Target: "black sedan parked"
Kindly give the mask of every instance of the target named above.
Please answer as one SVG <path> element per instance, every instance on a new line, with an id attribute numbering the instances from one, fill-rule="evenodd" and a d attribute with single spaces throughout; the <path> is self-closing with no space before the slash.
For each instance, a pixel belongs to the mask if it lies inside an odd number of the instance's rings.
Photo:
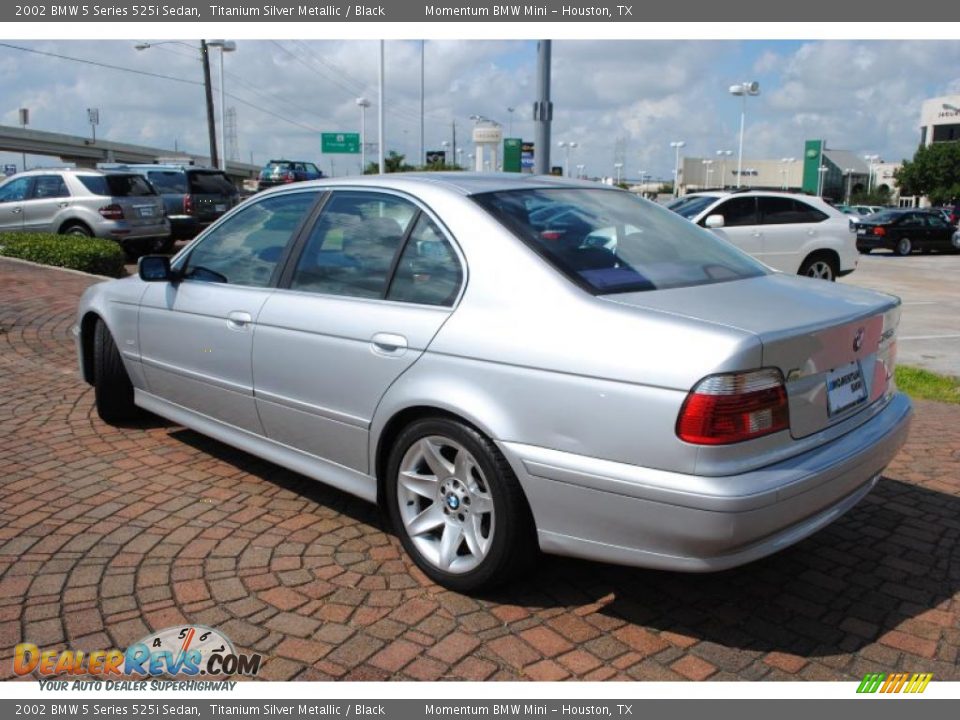
<path id="1" fill-rule="evenodd" d="M 888 249 L 904 257 L 917 249 L 924 251 L 936 250 L 947 251 L 960 251 L 960 235 L 957 228 L 946 222 L 941 216 L 921 210 L 903 209 L 890 209 L 861 219 L 852 224 L 851 230 L 856 232 L 856 244 L 859 251 L 865 254 L 876 248 Z"/>

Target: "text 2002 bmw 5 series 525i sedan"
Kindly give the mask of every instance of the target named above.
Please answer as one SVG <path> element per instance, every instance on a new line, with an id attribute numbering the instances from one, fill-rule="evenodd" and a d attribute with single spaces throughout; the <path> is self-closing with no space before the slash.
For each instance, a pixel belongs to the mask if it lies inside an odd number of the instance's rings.
<path id="1" fill-rule="evenodd" d="M 540 176 L 433 174 L 315 181 L 265 192 L 229 212 L 174 258 L 143 257 L 137 277 L 97 284 L 84 293 L 79 309 L 78 346 L 83 377 L 94 386 L 98 413 L 107 421 L 124 420 L 141 408 L 384 506 L 409 555 L 436 582 L 464 592 L 502 582 L 539 551 L 684 572 L 719 570 L 752 561 L 795 543 L 836 519 L 866 495 L 905 440 L 912 408 L 892 384 L 900 301 L 891 296 L 773 272 L 750 257 L 667 210 L 616 189 Z"/>

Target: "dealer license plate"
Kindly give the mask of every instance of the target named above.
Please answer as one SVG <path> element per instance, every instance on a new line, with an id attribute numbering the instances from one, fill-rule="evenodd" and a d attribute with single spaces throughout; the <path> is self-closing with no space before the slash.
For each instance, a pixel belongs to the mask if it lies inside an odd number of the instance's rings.
<path id="1" fill-rule="evenodd" d="M 835 415 L 865 401 L 867 397 L 867 390 L 859 361 L 854 361 L 830 371 L 827 375 L 826 384 L 829 415 Z"/>
<path id="2" fill-rule="evenodd" d="M 153 217 L 155 213 L 153 207 L 146 206 L 148 207 L 138 207 L 139 217 Z"/>

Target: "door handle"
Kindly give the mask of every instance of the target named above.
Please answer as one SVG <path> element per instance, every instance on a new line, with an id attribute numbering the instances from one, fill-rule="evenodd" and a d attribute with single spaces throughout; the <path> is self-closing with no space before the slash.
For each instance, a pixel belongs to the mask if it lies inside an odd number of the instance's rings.
<path id="1" fill-rule="evenodd" d="M 16 207 L 11 210 L 11 211 L 13 214 L 17 214 L 22 213 L 22 208 L 20 207 Z"/>
<path id="2" fill-rule="evenodd" d="M 250 313 L 243 311 L 233 311 L 228 314 L 228 324 L 231 328 L 238 329 L 242 329 L 252 322 L 252 317 Z"/>
<path id="3" fill-rule="evenodd" d="M 376 333 L 371 339 L 371 345 L 376 353 L 388 355 L 400 355 L 407 349 L 408 345 L 407 339 L 402 335 L 387 333 Z"/>
<path id="4" fill-rule="evenodd" d="M 58 207 L 63 208 L 65 208 L 69 206 L 69 202 L 60 202 L 59 204 L 58 202 Z"/>

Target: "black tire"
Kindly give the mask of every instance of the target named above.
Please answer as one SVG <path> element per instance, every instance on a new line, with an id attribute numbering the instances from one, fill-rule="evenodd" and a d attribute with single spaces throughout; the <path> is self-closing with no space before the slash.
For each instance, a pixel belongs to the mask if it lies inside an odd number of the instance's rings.
<path id="1" fill-rule="evenodd" d="M 814 253 L 805 259 L 798 272 L 799 275 L 831 281 L 835 281 L 839 271 L 837 260 L 830 255 Z"/>
<path id="2" fill-rule="evenodd" d="M 97 320 L 94 332 L 94 383 L 96 408 L 101 419 L 110 424 L 133 420 L 142 416 L 142 412 L 134 404 L 134 390 L 113 338 L 103 321 Z"/>
<path id="3" fill-rule="evenodd" d="M 960 253 L 960 229 L 952 235 L 951 240 L 951 248 L 952 252 L 956 253 Z"/>
<path id="4" fill-rule="evenodd" d="M 493 443 L 473 428 L 453 419 L 437 417 L 418 420 L 406 428 L 394 442 L 386 467 L 384 500 L 389 520 L 407 552 L 420 569 L 435 582 L 452 590 L 466 593 L 489 589 L 510 579 L 529 566 L 539 551 L 534 525 L 528 504 L 517 479 L 508 463 Z M 405 523 L 403 514 L 421 513 L 421 507 L 409 508 L 415 503 L 408 499 L 404 501 L 405 508 L 402 512 L 400 493 L 405 492 L 399 484 L 401 463 L 427 438 L 447 440 L 467 451 L 476 463 L 477 475 L 470 471 L 469 475 L 483 484 L 494 509 L 489 516 L 488 547 L 476 566 L 466 571 L 452 572 L 443 569 L 419 550 Z M 457 524 L 457 508 L 470 510 L 469 499 L 449 510 L 448 503 L 418 497 L 424 508 L 437 508 L 445 513 L 442 522 Z M 457 542 L 457 561 L 466 556 L 467 563 L 475 561 L 465 537 Z M 438 489 L 455 479 L 443 479 L 436 473 Z M 447 530 L 445 525 L 438 532 L 435 545 L 441 546 L 440 539 Z M 417 535 L 420 543 L 430 540 L 427 532 Z M 465 528 L 464 515 L 459 515 L 461 527 Z"/>
<path id="5" fill-rule="evenodd" d="M 60 234 L 78 237 L 93 237 L 92 231 L 84 224 L 74 222 L 76 223 L 71 223 L 63 227 Z"/>
<path id="6" fill-rule="evenodd" d="M 171 254 L 174 248 L 175 241 L 172 237 L 160 238 L 151 241 L 150 246 L 150 252 L 158 254 Z"/>
<path id="7" fill-rule="evenodd" d="M 913 249 L 913 245 L 909 238 L 900 238 L 897 242 L 894 248 L 895 255 L 906 256 L 910 255 Z"/>
<path id="8" fill-rule="evenodd" d="M 861 254 L 865 255 L 869 255 L 870 254 L 872 249 L 870 248 L 858 248 L 858 252 Z"/>

